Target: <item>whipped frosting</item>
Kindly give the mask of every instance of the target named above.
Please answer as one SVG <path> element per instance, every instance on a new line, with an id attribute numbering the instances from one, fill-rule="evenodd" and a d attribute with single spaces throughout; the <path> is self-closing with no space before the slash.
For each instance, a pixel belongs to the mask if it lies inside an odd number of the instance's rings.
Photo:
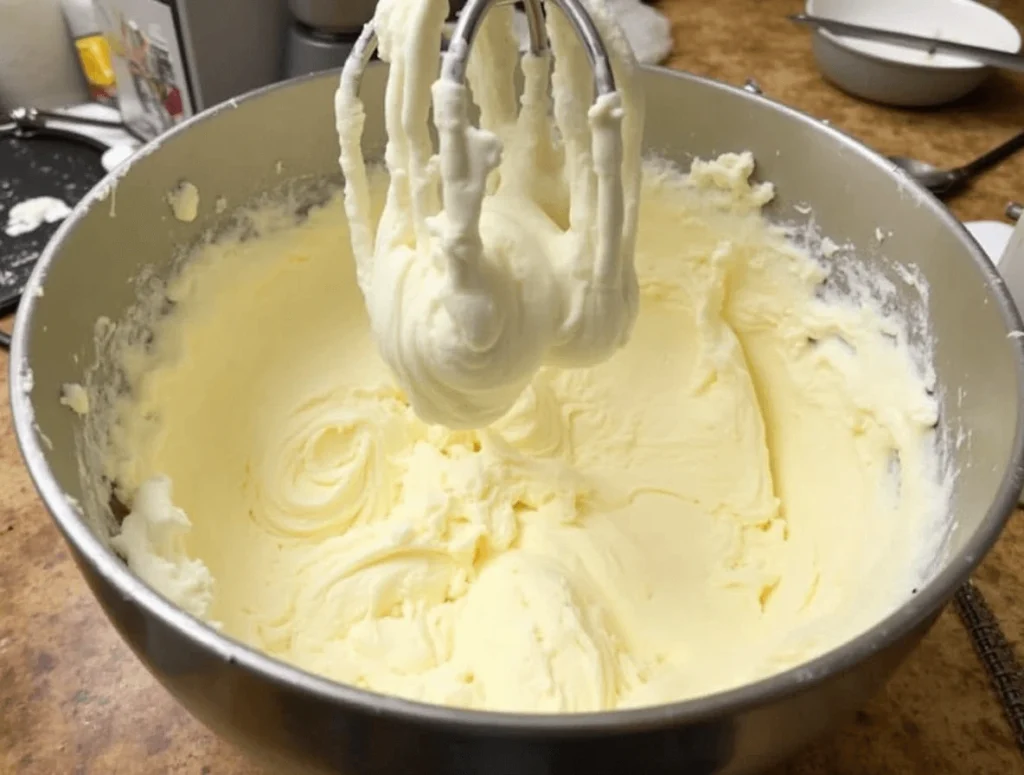
<path id="1" fill-rule="evenodd" d="M 486 17 L 468 64 L 469 88 L 437 77 L 443 0 L 382 0 L 374 18 L 382 57 L 389 62 L 386 169 L 367 169 L 360 145 L 365 115 L 348 66 L 335 100 L 345 192 L 298 218 L 293 208 L 262 210 L 203 244 L 154 305 L 162 314 L 152 337 L 137 337 L 120 357 L 127 388 L 109 408 L 91 401 L 83 422 L 104 430 L 100 475 L 131 509 L 111 544 L 150 586 L 229 635 L 306 670 L 373 691 L 453 706 L 520 712 L 582 712 L 658 704 L 722 691 L 802 663 L 862 633 L 910 595 L 938 547 L 946 504 L 935 449 L 936 400 L 910 353 L 904 328 L 864 297 L 836 300 L 821 287 L 841 258 L 826 240 L 816 261 L 760 216 L 773 186 L 750 181 L 754 162 L 748 153 L 695 162 L 687 176 L 664 164 L 639 162 L 642 109 L 629 50 L 599 4 L 591 8 L 612 54 L 619 92 L 594 97 L 589 63 L 559 11 L 546 16 L 555 62 L 527 54 L 519 106 L 513 79 L 518 56 L 508 6 Z M 480 127 L 470 124 L 470 90 L 480 108 Z M 432 107 L 439 148 L 435 156 L 427 122 Z"/>
<path id="2" fill-rule="evenodd" d="M 526 55 L 521 61 L 525 84 L 520 106 L 513 83 L 519 59 L 511 7 L 495 8 L 484 19 L 468 62 L 468 86 L 438 76 L 441 34 L 448 8 L 446 0 L 381 0 L 373 20 L 380 57 L 390 64 L 385 111 L 388 140 L 384 157 L 391 184 L 381 217 L 374 223 L 361 143 L 365 112 L 357 93 L 358 62 L 347 62 L 335 101 L 346 202 L 358 279 L 380 351 L 422 419 L 456 428 L 480 428 L 504 416 L 542 365 L 583 366 L 603 361 L 627 341 L 637 313 L 637 280 L 634 266 L 643 112 L 642 94 L 635 86 L 636 64 L 628 45 L 603 4 L 593 3 L 590 10 L 608 48 L 619 91 L 594 97 L 593 73 L 568 21 L 554 8 L 546 15 L 554 68 L 548 56 Z M 470 122 L 470 89 L 480 109 L 479 128 Z M 429 131 L 431 107 L 440 144 L 436 156 Z"/>
<path id="3" fill-rule="evenodd" d="M 174 217 L 178 220 L 187 223 L 191 223 L 197 219 L 200 201 L 199 190 L 192 182 L 183 180 L 179 182 L 177 186 L 167 193 L 166 199 Z"/>
<path id="4" fill-rule="evenodd" d="M 299 219 L 290 207 L 260 211 L 199 249 L 167 290 L 174 309 L 122 359 L 129 387 L 111 417 L 96 400 L 84 422 L 109 424 L 103 471 L 131 510 L 113 543 L 135 572 L 167 597 L 234 638 L 308 671 L 381 693 L 452 706 L 519 712 L 580 712 L 658 704 L 717 692 L 799 665 L 865 631 L 909 596 L 938 547 L 945 508 L 935 452 L 936 402 L 914 364 L 902 326 L 869 303 L 827 298 L 819 289 L 834 261 L 816 261 L 759 216 L 773 187 L 748 181 L 754 162 L 747 154 L 696 163 L 686 177 L 661 163 L 645 166 L 636 252 L 639 313 L 630 341 L 613 357 L 588 369 L 541 368 L 506 415 L 485 429 L 457 430 L 423 422 L 382 358 L 363 308 L 352 253 L 340 196 Z M 379 169 L 368 177 L 371 212 L 379 213 L 392 189 Z"/>

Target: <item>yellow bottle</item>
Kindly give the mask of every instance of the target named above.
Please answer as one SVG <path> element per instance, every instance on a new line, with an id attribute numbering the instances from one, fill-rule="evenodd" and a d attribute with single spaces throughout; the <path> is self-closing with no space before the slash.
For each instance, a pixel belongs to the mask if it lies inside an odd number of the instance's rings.
<path id="1" fill-rule="evenodd" d="M 93 99 L 104 104 L 116 105 L 116 80 L 112 63 L 110 47 L 106 38 L 101 32 L 92 0 L 62 0 L 62 5 L 69 29 L 74 40 L 82 71 Z"/>

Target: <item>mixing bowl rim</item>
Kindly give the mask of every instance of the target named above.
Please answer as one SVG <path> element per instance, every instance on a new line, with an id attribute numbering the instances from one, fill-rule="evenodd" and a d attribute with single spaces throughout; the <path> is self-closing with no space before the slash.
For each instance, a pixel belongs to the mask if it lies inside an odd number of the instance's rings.
<path id="1" fill-rule="evenodd" d="M 494 735 L 584 735 L 601 732 L 656 728 L 672 724 L 701 722 L 724 711 L 737 712 L 754 709 L 797 693 L 848 670 L 907 635 L 939 611 L 994 544 L 1014 508 L 1024 480 L 1024 412 L 1018 412 L 1012 451 L 996 495 L 977 529 L 960 550 L 911 597 L 867 631 L 808 662 L 748 684 L 708 695 L 655 706 L 575 714 L 529 714 L 460 709 L 409 700 L 339 683 L 305 671 L 225 636 L 181 609 L 142 582 L 114 552 L 93 533 L 59 485 L 47 463 L 42 441 L 35 426 L 30 362 L 32 321 L 43 284 L 67 237 L 130 168 L 137 158 L 128 160 L 103 180 L 75 207 L 44 250 L 28 282 L 14 328 L 9 361 L 11 406 L 17 440 L 32 480 L 63 536 L 83 561 L 122 596 L 195 645 L 290 692 L 304 692 L 325 703 L 339 703 L 375 715 L 386 713 L 405 720 L 439 727 L 468 728 Z M 763 101 L 768 109 L 782 112 L 790 119 L 813 127 L 884 172 L 955 232 L 993 292 L 1008 332 L 1022 330 L 1021 318 L 995 268 L 951 213 L 927 191 L 899 174 L 894 166 L 862 143 L 804 113 L 738 87 L 682 72 L 651 66 L 643 68 L 660 77 L 677 78 L 745 100 Z M 151 153 L 174 136 L 249 101 L 314 80 L 338 79 L 338 69 L 309 75 L 261 88 L 198 114 L 143 148 L 138 157 Z M 1019 405 L 1024 405 L 1024 340 L 1011 336 L 1008 343 L 1016 354 Z"/>

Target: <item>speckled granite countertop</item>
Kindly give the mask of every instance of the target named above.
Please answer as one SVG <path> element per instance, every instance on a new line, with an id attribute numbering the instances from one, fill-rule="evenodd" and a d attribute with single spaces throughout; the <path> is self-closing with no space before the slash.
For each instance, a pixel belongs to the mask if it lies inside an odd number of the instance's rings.
<path id="1" fill-rule="evenodd" d="M 143 669 L 112 630 L 89 592 L 32 487 L 17 451 L 7 402 L 0 406 L 0 667 L 0 772 L 28 775 L 150 775 L 154 773 L 190 773 L 194 775 L 252 775 L 256 767 L 189 717 Z M 885 153 L 910 155 L 953 166 L 989 148 L 1024 126 L 1024 79 L 1000 74 L 965 102 L 937 111 L 895 110 L 861 103 L 823 83 L 811 57 L 807 34 L 786 22 L 783 15 L 801 10 L 800 0 L 664 0 L 661 6 L 672 20 L 676 49 L 669 65 L 739 85 L 754 76 L 768 96 L 827 120 Z M 772 775 L 949 775 L 967 773 L 1024 774 L 1024 759 L 960 618 L 951 607 L 882 694 L 850 723 Z M 1024 653 L 1024 518 L 1018 511 L 997 546 L 975 576 L 976 587 L 987 600 L 1020 660 Z M 1024 198 L 1024 158 L 1023 154 L 982 178 L 951 205 L 961 219 L 1000 219 L 1007 200 Z M 989 2 L 1024 28 L 1024 0 Z M 7 370 L 0 373 L 5 393 Z"/>

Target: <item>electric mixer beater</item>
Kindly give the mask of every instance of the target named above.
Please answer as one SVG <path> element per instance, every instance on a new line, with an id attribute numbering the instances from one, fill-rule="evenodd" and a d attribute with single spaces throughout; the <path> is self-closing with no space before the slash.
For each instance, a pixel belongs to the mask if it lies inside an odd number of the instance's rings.
<path id="1" fill-rule="evenodd" d="M 484 427 L 507 412 L 541 366 L 586 367 L 605 360 L 628 340 L 638 310 L 638 285 L 634 265 L 643 109 L 631 50 L 605 9 L 582 0 L 557 0 L 547 16 L 539 0 L 525 3 L 530 49 L 520 58 L 513 31 L 511 7 L 501 0 L 474 0 L 465 6 L 443 48 L 444 0 L 385 0 L 363 31 L 343 69 L 335 105 L 345 185 L 345 204 L 357 275 L 381 351 L 422 419 L 456 428 Z M 361 79 L 377 48 L 390 67 L 384 114 L 389 141 L 384 156 L 391 183 L 379 224 L 375 223 L 361 141 L 365 110 L 358 96 Z M 523 76 L 522 94 L 517 100 L 512 74 L 518 60 Z M 437 145 L 428 131 L 432 106 Z M 469 108 L 475 101 L 480 120 L 475 126 Z M 483 20 L 491 8 L 504 19 Z"/>
<path id="2" fill-rule="evenodd" d="M 487 12 L 494 6 L 512 4 L 504 0 L 470 0 L 459 16 L 442 59 L 441 78 L 461 84 L 465 81 L 466 70 L 473 41 Z M 542 0 L 553 4 L 563 12 L 582 44 L 593 69 L 596 93 L 601 96 L 615 92 L 615 82 L 607 50 L 589 13 L 579 0 Z M 372 21 L 365 25 L 344 66 L 343 86 L 358 90 L 362 72 L 370 62 L 377 47 L 376 32 Z M 541 0 L 524 0 L 523 4 L 529 36 L 531 54 L 542 56 L 549 52 Z"/>

